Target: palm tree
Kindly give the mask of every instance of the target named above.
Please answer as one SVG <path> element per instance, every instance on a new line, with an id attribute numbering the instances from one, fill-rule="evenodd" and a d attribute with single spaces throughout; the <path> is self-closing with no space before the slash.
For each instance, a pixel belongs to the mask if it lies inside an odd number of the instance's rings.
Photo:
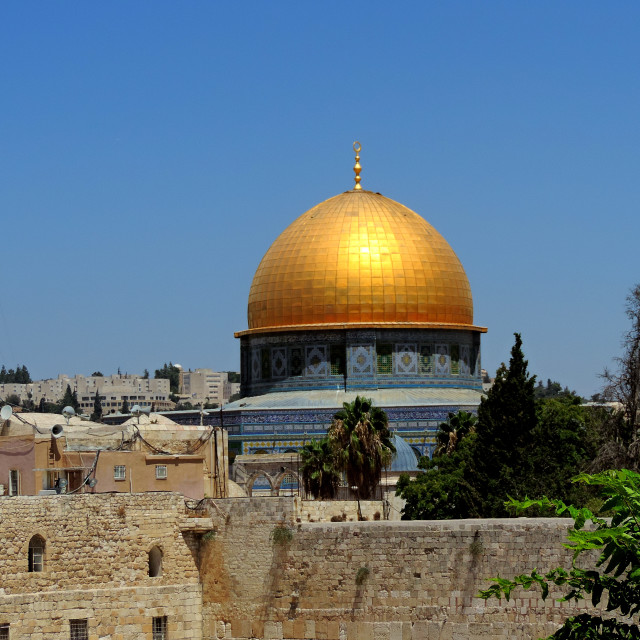
<path id="1" fill-rule="evenodd" d="M 335 456 L 328 438 L 320 440 L 313 440 L 308 444 L 304 445 L 300 451 L 300 456 L 302 464 L 301 470 L 305 492 L 310 493 L 317 499 L 331 499 L 335 497 L 341 477 L 340 473 L 337 469 Z"/>
<path id="2" fill-rule="evenodd" d="M 453 453 L 456 449 L 460 441 L 468 434 L 475 432 L 475 426 L 477 422 L 477 417 L 469 412 L 461 411 L 454 413 L 449 413 L 447 421 L 440 424 L 438 433 L 436 437 L 437 445 L 434 451 L 434 456 Z"/>
<path id="3" fill-rule="evenodd" d="M 353 403 L 344 403 L 343 408 L 336 413 L 328 432 L 328 438 L 337 458 L 338 466 L 346 475 L 349 486 L 356 488 L 357 500 L 369 498 L 379 484 L 383 468 L 388 466 L 395 451 L 386 413 L 379 408 L 373 406 L 371 400 L 357 396 Z"/>

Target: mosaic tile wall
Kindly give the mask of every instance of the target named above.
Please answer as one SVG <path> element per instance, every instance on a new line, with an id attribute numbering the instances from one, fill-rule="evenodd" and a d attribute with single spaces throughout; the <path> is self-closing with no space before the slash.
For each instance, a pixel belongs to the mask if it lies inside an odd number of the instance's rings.
<path id="1" fill-rule="evenodd" d="M 224 426 L 228 429 L 230 447 L 244 454 L 259 453 L 282 453 L 297 450 L 312 439 L 324 437 L 333 417 L 333 411 L 292 411 L 254 411 L 235 416 L 238 420 L 232 425 L 227 413 L 224 418 Z M 417 455 L 431 455 L 435 446 L 435 437 L 440 423 L 446 420 L 450 412 L 462 410 L 477 414 L 477 406 L 441 406 L 435 407 L 393 408 L 386 409 L 391 429 L 395 431 L 407 441 Z M 212 422 L 219 426 L 219 421 L 214 418 Z"/>
<path id="2" fill-rule="evenodd" d="M 243 336 L 241 344 L 241 368 L 242 396 L 253 396 L 276 391 L 344 388 L 351 389 L 411 387 L 456 386 L 479 388 L 481 384 L 480 375 L 480 334 L 472 331 L 422 330 L 407 331 L 393 330 L 299 332 L 258 336 Z"/>

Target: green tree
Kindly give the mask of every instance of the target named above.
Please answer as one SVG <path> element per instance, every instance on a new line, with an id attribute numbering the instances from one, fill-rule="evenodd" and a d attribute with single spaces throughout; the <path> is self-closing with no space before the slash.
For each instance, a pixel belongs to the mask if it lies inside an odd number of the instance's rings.
<path id="1" fill-rule="evenodd" d="M 127 399 L 125 398 L 121 407 L 120 412 L 123 414 L 128 414 L 130 413 L 130 409 L 129 404 Z"/>
<path id="2" fill-rule="evenodd" d="M 67 385 L 64 395 L 61 402 L 61 409 L 67 406 L 71 406 L 76 412 L 79 408 L 79 403 L 77 397 L 77 392 L 72 392 L 70 386 L 71 385 Z"/>
<path id="3" fill-rule="evenodd" d="M 143 379 L 148 379 L 149 377 L 149 371 L 145 367 L 143 375 Z"/>
<path id="4" fill-rule="evenodd" d="M 31 383 L 32 381 L 31 377 L 25 365 L 17 365 L 15 370 L 11 369 L 7 370 L 3 364 L 0 370 L 0 384 L 5 383 L 11 383 L 24 384 Z"/>
<path id="5" fill-rule="evenodd" d="M 535 376 L 530 376 L 527 369 L 527 362 L 522 351 L 522 342 L 520 334 L 516 333 L 508 369 L 503 365 L 498 369 L 495 381 L 488 393 L 482 400 L 478 411 L 477 442 L 477 478 L 474 483 L 485 502 L 481 511 L 484 517 L 502 517 L 507 515 L 503 503 L 507 495 L 524 498 L 527 493 L 528 482 L 533 472 L 530 461 L 532 434 L 537 424 L 536 408 L 534 396 Z"/>
<path id="6" fill-rule="evenodd" d="M 300 451 L 301 464 L 301 471 L 305 492 L 312 494 L 317 499 L 332 499 L 336 496 L 341 476 L 336 467 L 336 456 L 328 437 L 321 440 L 313 440 L 308 444 L 304 445 Z"/>
<path id="7" fill-rule="evenodd" d="M 5 404 L 9 404 L 15 406 L 19 406 L 21 401 L 19 395 L 15 394 L 9 394 L 5 399 Z"/>
<path id="8" fill-rule="evenodd" d="M 91 375 L 91 377 L 104 377 L 103 373 L 99 371 L 94 371 Z"/>
<path id="9" fill-rule="evenodd" d="M 532 444 L 527 457 L 527 467 L 533 470 L 526 483 L 526 493 L 532 497 L 540 497 L 544 495 L 553 495 L 565 501 L 587 500 L 589 496 L 583 485 L 572 484 L 571 479 L 586 466 L 594 452 L 590 445 L 586 421 L 586 410 L 580 405 L 581 397 L 570 395 L 562 395 L 536 401 L 536 425 L 531 434 Z"/>
<path id="10" fill-rule="evenodd" d="M 412 481 L 406 473 L 400 476 L 396 491 L 406 502 L 402 512 L 402 519 L 445 519 L 481 517 L 483 500 L 475 484 L 476 444 L 477 433 L 471 431 L 457 440 L 456 447 L 448 452 L 445 448 L 442 453 L 431 458 L 421 457 L 418 467 L 425 471 L 417 475 Z"/>
<path id="11" fill-rule="evenodd" d="M 345 472 L 350 487 L 356 487 L 357 500 L 369 498 L 379 483 L 383 469 L 388 465 L 395 450 L 388 427 L 388 421 L 386 413 L 378 407 L 374 407 L 371 400 L 357 396 L 353 403 L 344 403 L 342 409 L 336 413 L 328 432 L 329 440 L 336 456 L 338 469 Z"/>
<path id="12" fill-rule="evenodd" d="M 101 402 L 99 392 L 100 391 L 96 390 L 94 398 L 93 412 L 91 415 L 91 420 L 95 422 L 100 422 L 102 417 L 103 411 Z"/>
<path id="13" fill-rule="evenodd" d="M 450 454 L 454 452 L 462 439 L 471 432 L 475 432 L 475 428 L 477 421 L 477 417 L 470 413 L 465 411 L 460 411 L 456 413 L 449 413 L 447 421 L 440 424 L 438 433 L 436 437 L 437 444 L 434 453 L 435 457 L 444 453 Z"/>
<path id="14" fill-rule="evenodd" d="M 548 637 L 560 640 L 591 640 L 640 639 L 640 627 L 632 617 L 640 611 L 640 486 L 640 474 L 629 470 L 609 470 L 595 475 L 581 474 L 573 481 L 598 488 L 603 501 L 598 516 L 586 508 L 578 508 L 557 499 L 519 500 L 510 499 L 507 504 L 519 513 L 528 508 L 553 509 L 558 516 L 571 516 L 575 526 L 569 530 L 567 547 L 574 551 L 572 566 L 555 568 L 543 575 L 535 569 L 529 574 L 522 574 L 510 579 L 496 577 L 493 585 L 479 594 L 484 599 L 495 597 L 509 599 L 514 589 L 540 587 L 543 599 L 548 597 L 551 585 L 562 587 L 566 592 L 563 601 L 578 601 L 589 597 L 594 607 L 598 606 L 605 595 L 606 611 L 616 616 L 604 618 L 598 615 L 585 613 L 568 618 L 560 629 Z M 600 553 L 594 568 L 578 568 L 576 560 L 586 552 L 589 556 L 597 549 Z M 593 526 L 584 528 L 589 523 Z"/>
<path id="15" fill-rule="evenodd" d="M 180 374 L 180 369 L 170 362 L 168 366 L 166 362 L 161 369 L 155 370 L 155 379 L 168 379 L 170 382 L 170 392 L 174 394 L 179 394 Z"/>

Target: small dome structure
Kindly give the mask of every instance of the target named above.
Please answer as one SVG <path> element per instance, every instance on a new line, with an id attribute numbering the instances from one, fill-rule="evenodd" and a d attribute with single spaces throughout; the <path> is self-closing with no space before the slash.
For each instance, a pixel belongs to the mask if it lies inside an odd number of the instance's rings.
<path id="1" fill-rule="evenodd" d="M 394 434 L 392 441 L 395 447 L 396 451 L 391 464 L 389 471 L 396 473 L 418 471 L 418 461 L 414 452 L 410 445 L 402 438 Z"/>

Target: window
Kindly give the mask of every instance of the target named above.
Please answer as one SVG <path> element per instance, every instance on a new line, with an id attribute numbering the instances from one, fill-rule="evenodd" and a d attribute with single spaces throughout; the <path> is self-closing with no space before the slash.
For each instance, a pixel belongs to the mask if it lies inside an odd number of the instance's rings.
<path id="1" fill-rule="evenodd" d="M 387 375 L 392 373 L 392 356 L 393 346 L 390 344 L 381 344 L 377 346 L 377 374 Z"/>
<path id="2" fill-rule="evenodd" d="M 28 559 L 28 572 L 42 572 L 44 569 L 44 561 L 45 541 L 40 535 L 34 535 L 29 542 Z"/>
<path id="3" fill-rule="evenodd" d="M 344 375 L 345 368 L 346 354 L 344 346 L 340 345 L 331 345 L 330 350 L 330 363 L 331 375 Z"/>
<path id="4" fill-rule="evenodd" d="M 115 465 L 114 468 L 114 479 L 117 480 L 125 480 L 126 476 L 126 469 L 125 465 Z"/>
<path id="5" fill-rule="evenodd" d="M 0 640 L 9 640 L 9 624 L 7 623 L 4 623 L 0 624 Z"/>
<path id="6" fill-rule="evenodd" d="M 156 479 L 167 479 L 167 466 L 165 465 L 156 465 Z"/>
<path id="7" fill-rule="evenodd" d="M 162 562 L 163 556 L 162 551 L 159 547 L 155 546 L 149 551 L 148 561 L 149 563 L 149 577 L 158 577 L 162 575 Z"/>
<path id="8" fill-rule="evenodd" d="M 12 469 L 14 470 L 10 470 L 9 477 L 9 495 L 14 496 L 19 495 L 20 489 L 19 474 L 18 470 Z"/>
<path id="9" fill-rule="evenodd" d="M 70 619 L 70 640 L 88 640 L 88 619 Z"/>
<path id="10" fill-rule="evenodd" d="M 162 616 L 160 617 L 153 617 L 152 632 L 152 640 L 168 640 L 167 627 L 167 616 Z"/>

